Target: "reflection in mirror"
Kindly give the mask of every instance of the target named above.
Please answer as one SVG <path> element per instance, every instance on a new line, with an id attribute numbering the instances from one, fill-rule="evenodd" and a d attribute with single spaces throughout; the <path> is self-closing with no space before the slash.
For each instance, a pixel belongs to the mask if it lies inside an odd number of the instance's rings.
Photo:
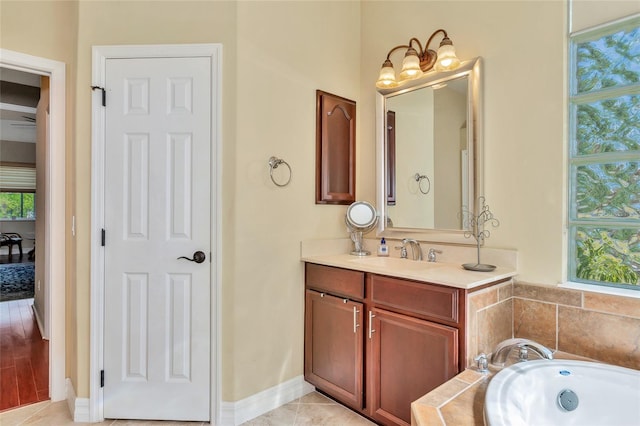
<path id="1" fill-rule="evenodd" d="M 463 163 L 467 158 L 466 121 L 467 103 L 467 78 L 463 77 L 435 86 L 430 86 L 387 98 L 387 114 L 394 112 L 394 124 L 387 123 L 388 133 L 396 133 L 391 139 L 401 141 L 395 148 L 395 163 L 402 166 L 387 169 L 389 185 L 398 184 L 395 189 L 389 187 L 388 192 L 396 194 L 393 204 L 388 202 L 388 216 L 393 218 L 394 227 L 456 229 L 462 229 L 461 219 L 457 214 L 451 215 L 450 212 L 460 212 L 462 205 L 466 205 L 465 198 L 468 194 L 468 182 L 464 181 L 461 172 Z"/>
<path id="2" fill-rule="evenodd" d="M 404 237 L 408 235 L 431 241 L 469 244 L 463 237 L 463 218 L 460 213 L 466 209 L 474 210 L 474 195 L 480 191 L 481 144 L 478 118 L 480 114 L 479 96 L 480 60 L 476 59 L 465 63 L 455 71 L 444 73 L 431 73 L 399 89 L 378 91 L 378 199 L 381 217 L 379 231 L 384 235 L 392 237 Z"/>

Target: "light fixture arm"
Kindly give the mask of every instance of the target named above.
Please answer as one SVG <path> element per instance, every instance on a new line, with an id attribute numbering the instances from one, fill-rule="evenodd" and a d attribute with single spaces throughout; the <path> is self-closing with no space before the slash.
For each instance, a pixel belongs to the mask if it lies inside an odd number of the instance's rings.
<path id="1" fill-rule="evenodd" d="M 425 44 L 423 50 L 423 46 L 420 42 L 418 38 L 412 37 L 407 45 L 399 45 L 392 48 L 387 54 L 386 59 L 389 60 L 392 53 L 399 49 L 407 49 L 413 47 L 413 42 L 417 43 L 418 47 L 417 51 L 420 58 L 424 56 L 430 44 L 435 36 L 439 33 L 443 33 L 443 40 L 446 44 L 452 44 L 448 37 L 447 32 L 443 29 L 438 29 L 430 36 L 428 40 Z M 448 43 L 444 41 L 448 39 Z"/>
<path id="2" fill-rule="evenodd" d="M 386 61 L 390 61 L 390 58 L 391 54 L 397 50 L 402 48 L 407 49 L 411 47 L 410 44 L 408 45 L 400 45 L 396 46 L 389 51 L 386 57 Z"/>
<path id="3" fill-rule="evenodd" d="M 409 42 L 409 46 L 411 46 L 414 41 L 418 44 L 418 52 L 420 56 L 423 55 L 424 51 L 420 42 L 418 38 L 412 37 Z"/>
<path id="4" fill-rule="evenodd" d="M 443 39 L 441 43 L 450 44 L 452 44 L 448 36 L 447 32 L 443 29 L 438 29 L 431 35 L 427 42 L 426 41 L 425 49 L 428 49 L 428 47 L 432 41 L 435 36 L 439 33 L 443 33 Z"/>

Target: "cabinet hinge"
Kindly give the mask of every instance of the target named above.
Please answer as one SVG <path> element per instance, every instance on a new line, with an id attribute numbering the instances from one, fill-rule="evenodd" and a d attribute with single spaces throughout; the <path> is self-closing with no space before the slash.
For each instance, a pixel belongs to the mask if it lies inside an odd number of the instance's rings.
<path id="1" fill-rule="evenodd" d="M 103 388 L 104 386 L 104 370 L 101 370 L 100 373 L 100 387 Z"/>
<path id="2" fill-rule="evenodd" d="M 91 89 L 94 90 L 101 90 L 102 94 L 102 106 L 105 107 L 106 107 L 106 92 L 105 88 L 97 86 L 92 86 Z"/>
<path id="3" fill-rule="evenodd" d="M 101 246 L 103 246 L 104 247 L 106 243 L 106 233 L 105 229 L 102 229 L 101 232 Z"/>

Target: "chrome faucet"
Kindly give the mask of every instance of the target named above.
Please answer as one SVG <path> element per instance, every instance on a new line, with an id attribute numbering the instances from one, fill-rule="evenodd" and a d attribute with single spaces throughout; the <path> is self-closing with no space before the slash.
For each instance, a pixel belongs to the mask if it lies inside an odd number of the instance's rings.
<path id="1" fill-rule="evenodd" d="M 430 248 L 428 252 L 427 261 L 430 262 L 436 262 L 436 253 L 441 254 L 443 253 L 442 250 L 434 249 L 435 248 Z"/>
<path id="2" fill-rule="evenodd" d="M 509 354 L 514 348 L 518 348 L 519 352 L 519 357 L 518 361 L 524 361 L 528 360 L 528 352 L 532 351 L 542 358 L 551 360 L 553 357 L 553 353 L 549 349 L 542 345 L 529 339 L 517 338 L 512 338 L 499 343 L 496 347 L 491 357 L 491 365 L 502 366 L 503 367 Z"/>
<path id="3" fill-rule="evenodd" d="M 402 240 L 402 247 L 406 247 L 407 244 L 411 246 L 412 255 L 412 259 L 414 260 L 421 261 L 422 259 L 422 253 L 420 245 L 418 241 L 414 239 L 413 239 L 406 238 Z"/>

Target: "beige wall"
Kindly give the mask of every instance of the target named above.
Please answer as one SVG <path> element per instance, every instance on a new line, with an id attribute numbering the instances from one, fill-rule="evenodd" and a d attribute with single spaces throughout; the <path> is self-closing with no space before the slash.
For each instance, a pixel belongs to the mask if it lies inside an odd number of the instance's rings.
<path id="1" fill-rule="evenodd" d="M 461 58 L 484 57 L 485 121 L 485 195 L 501 224 L 488 241 L 489 246 L 519 249 L 522 280 L 550 284 L 563 280 L 565 60 L 566 3 L 561 1 L 465 2 L 313 2 L 132 1 L 128 2 L 14 2 L 0 1 L 0 47 L 67 62 L 67 101 L 68 218 L 77 215 L 77 238 L 67 240 L 67 373 L 81 398 L 89 395 L 89 220 L 90 206 L 91 46 L 112 44 L 223 43 L 222 259 L 223 401 L 236 401 L 302 374 L 303 310 L 302 267 L 299 262 L 299 240 L 344 237 L 343 206 L 314 205 L 315 127 L 315 89 L 325 90 L 357 101 L 357 199 L 375 201 L 375 114 L 374 81 L 388 49 L 415 36 L 425 39 L 437 28 L 447 28 Z M 269 179 L 268 158 L 273 155 L 286 159 L 294 171 L 290 185 L 278 189 Z"/>
<path id="2" fill-rule="evenodd" d="M 222 227 L 223 291 L 222 400 L 235 401 L 299 375 L 302 371 L 302 279 L 298 247 L 300 239 L 343 236 L 341 221 L 342 207 L 313 205 L 315 150 L 315 89 L 325 89 L 353 99 L 358 97 L 359 67 L 358 47 L 359 4 L 354 2 L 321 3 L 201 2 L 155 2 L 151 15 L 146 2 L 82 2 L 79 9 L 78 52 L 78 88 L 90 87 L 91 45 L 223 42 L 223 161 Z M 80 178 L 76 180 L 77 210 L 78 217 L 89 217 L 90 91 L 78 90 L 76 130 L 79 142 L 76 151 L 76 172 Z M 78 307 L 78 317 L 88 318 L 89 282 L 89 223 L 78 223 L 78 299 L 88 302 Z M 84 372 L 75 387 L 80 397 L 88 394 L 89 322 L 79 323 L 78 370 Z M 272 154 L 284 158 L 293 168 L 292 184 L 285 188 L 276 188 L 269 179 L 267 161 Z"/>
<path id="3" fill-rule="evenodd" d="M 134 1 L 125 2 L 109 1 L 84 2 L 79 3 L 78 48 L 77 70 L 78 76 L 78 93 L 75 101 L 77 124 L 74 130 L 78 141 L 75 151 L 75 166 L 77 177 L 75 181 L 77 228 L 77 256 L 76 271 L 77 275 L 78 323 L 78 381 L 73 383 L 77 393 L 81 398 L 89 395 L 89 323 L 90 235 L 89 220 L 90 216 L 91 130 L 91 47 L 96 45 L 141 44 L 214 43 L 223 43 L 223 180 L 225 184 L 222 196 L 224 208 L 229 208 L 233 201 L 233 174 L 235 155 L 233 148 L 235 143 L 236 77 L 235 53 L 236 37 L 236 5 L 232 2 L 197 2 L 178 1 L 156 2 Z M 225 251 L 223 269 L 224 319 L 235 310 L 225 288 L 233 288 L 233 276 L 228 273 L 234 260 Z M 228 232 L 232 227 L 224 224 L 223 246 L 229 246 L 235 238 L 232 232 Z M 226 355 L 229 342 L 225 339 L 223 346 Z M 230 358 L 227 354 L 222 361 Z M 233 217 L 223 213 L 223 217 Z"/>
<path id="4" fill-rule="evenodd" d="M 7 162 L 12 162 L 34 164 L 36 163 L 36 145 L 32 143 L 27 143 L 11 141 L 4 141 L 0 140 L 0 161 Z"/>
<path id="5" fill-rule="evenodd" d="M 622 18 L 634 14 L 640 13 L 640 4 L 635 0 L 571 0 L 571 20 L 570 31 L 574 32 L 578 31 Z"/>
<path id="6" fill-rule="evenodd" d="M 234 242 L 223 250 L 233 260 L 225 263 L 233 275 L 233 283 L 224 287 L 233 294 L 235 311 L 225 316 L 225 332 L 232 340 L 231 346 L 224 345 L 233 352 L 225 357 L 226 362 L 233 360 L 233 367 L 225 366 L 225 384 L 232 384 L 232 390 L 225 391 L 225 397 L 236 401 L 303 373 L 303 274 L 299 256 L 299 241 L 307 239 L 344 237 L 346 233 L 343 220 L 346 206 L 315 205 L 315 92 L 318 88 L 359 102 L 360 6 L 358 2 L 238 2 L 237 138 L 233 145 L 236 155 L 232 207 Z M 271 183 L 267 161 L 273 155 L 283 158 L 293 168 L 290 185 L 281 188 Z M 361 181 L 357 181 L 357 195 L 361 197 Z M 355 152 L 362 150 L 360 137 Z"/>
<path id="7" fill-rule="evenodd" d="M 415 35 L 424 43 L 432 32 L 440 28 L 446 29 L 460 58 L 465 59 L 482 56 L 484 68 L 484 134 L 485 196 L 494 213 L 500 220 L 500 227 L 492 231 L 487 246 L 518 249 L 521 261 L 520 268 L 522 276 L 531 281 L 554 283 L 562 280 L 564 196 L 564 52 L 566 5 L 561 1 L 509 2 L 367 2 L 363 4 L 362 108 L 372 112 L 362 116 L 363 139 L 374 139 L 374 84 L 381 64 L 390 48 L 406 42 Z M 433 43 L 437 49 L 439 38 Z"/>
<path id="8" fill-rule="evenodd" d="M 36 163 L 36 177 L 35 212 L 37 220 L 35 222 L 35 240 L 42 242 L 35 247 L 35 282 L 34 309 L 40 319 L 45 319 L 47 311 L 45 307 L 46 297 L 46 287 L 45 273 L 45 247 L 42 243 L 46 235 L 46 215 L 47 195 L 45 190 L 46 184 L 46 178 L 49 174 L 49 166 L 47 162 L 47 148 L 50 135 L 49 120 L 50 96 L 50 77 L 41 77 L 40 88 L 40 97 L 37 105 L 36 120 L 37 124 Z M 45 334 L 51 329 L 50 324 L 45 324 Z"/>
<path id="9" fill-rule="evenodd" d="M 67 65 L 66 72 L 66 164 L 73 164 L 75 134 L 73 130 L 75 119 L 74 107 L 77 22 L 77 1 L 15 1 L 1 0 L 0 5 L 0 48 L 63 62 Z M 75 243 L 69 232 L 67 232 L 66 245 L 67 256 L 66 261 L 67 278 L 65 302 L 66 340 L 65 344 L 66 360 L 66 374 L 76 384 L 78 376 L 77 361 L 77 340 L 76 327 L 77 321 L 75 291 Z M 66 207 L 67 211 L 67 230 L 70 226 L 74 196 L 70 186 L 67 191 Z M 69 183 L 74 181 L 74 167 L 66 167 L 65 178 Z M 82 318 L 85 323 L 89 320 Z"/>

